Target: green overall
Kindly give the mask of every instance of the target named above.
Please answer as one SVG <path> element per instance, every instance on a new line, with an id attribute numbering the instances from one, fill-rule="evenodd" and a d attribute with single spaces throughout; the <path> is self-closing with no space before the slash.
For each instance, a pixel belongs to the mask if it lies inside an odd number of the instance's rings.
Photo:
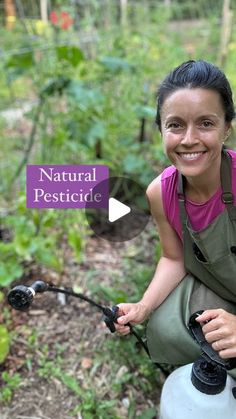
<path id="1" fill-rule="evenodd" d="M 147 342 L 151 357 L 154 362 L 166 363 L 180 365 L 193 362 L 200 354 L 200 349 L 188 332 L 187 326 L 190 315 L 198 310 L 221 308 L 236 315 L 236 208 L 233 204 L 233 197 L 231 185 L 231 159 L 227 152 L 222 149 L 221 170 L 221 183 L 223 191 L 221 198 L 226 206 L 225 210 L 209 225 L 202 231 L 196 232 L 192 229 L 185 209 L 183 176 L 179 174 L 178 194 L 184 246 L 184 261 L 187 274 L 161 305 L 154 311 L 149 320 L 147 327 Z M 232 370 L 233 376 L 236 370 Z"/>

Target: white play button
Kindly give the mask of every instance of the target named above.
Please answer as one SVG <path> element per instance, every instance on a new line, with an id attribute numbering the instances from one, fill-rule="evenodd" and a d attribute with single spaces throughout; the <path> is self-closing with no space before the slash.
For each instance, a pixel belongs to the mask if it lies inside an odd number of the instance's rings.
<path id="1" fill-rule="evenodd" d="M 131 212 L 131 208 L 118 200 L 114 198 L 109 198 L 109 202 L 108 217 L 110 223 L 114 222 L 119 219 Z"/>

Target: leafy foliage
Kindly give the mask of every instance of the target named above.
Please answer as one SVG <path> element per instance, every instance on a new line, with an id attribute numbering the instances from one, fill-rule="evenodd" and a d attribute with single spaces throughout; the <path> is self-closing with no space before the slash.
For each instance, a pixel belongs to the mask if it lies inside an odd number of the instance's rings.
<path id="1" fill-rule="evenodd" d="M 10 345 L 10 341 L 9 336 L 7 329 L 4 325 L 0 325 L 0 364 L 3 362 L 8 354 Z"/>
<path id="2" fill-rule="evenodd" d="M 4 384 L 4 386 L 0 391 L 0 401 L 4 403 L 8 403 L 11 401 L 13 394 L 14 390 L 19 387 L 19 386 L 21 382 L 21 378 L 19 374 L 17 373 L 11 375 L 7 372 L 5 371 L 1 373 L 1 378 Z"/>
<path id="3" fill-rule="evenodd" d="M 22 276 L 27 264 L 34 262 L 53 268 L 54 270 L 61 271 L 63 264 L 63 253 L 61 247 L 61 242 L 66 234 L 68 239 L 68 243 L 71 247 L 77 260 L 80 260 L 86 228 L 81 227 L 85 225 L 84 214 L 79 214 L 72 210 L 63 211 L 51 210 L 39 212 L 38 210 L 30 210 L 26 208 L 25 196 L 23 194 L 16 203 L 15 211 L 6 218 L 4 226 L 11 231 L 11 237 L 5 242 L 0 242 L 0 286 L 6 286 L 10 285 L 12 281 Z"/>

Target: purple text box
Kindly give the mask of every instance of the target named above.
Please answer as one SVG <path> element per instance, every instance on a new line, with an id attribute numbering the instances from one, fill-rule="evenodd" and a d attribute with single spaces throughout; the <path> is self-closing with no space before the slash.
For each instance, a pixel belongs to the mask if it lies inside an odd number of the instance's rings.
<path id="1" fill-rule="evenodd" d="M 27 208 L 104 208 L 108 209 L 109 189 L 108 181 L 109 179 L 109 170 L 108 166 L 102 165 L 27 165 L 26 176 L 26 184 Z M 96 185 L 96 191 L 92 190 Z"/>

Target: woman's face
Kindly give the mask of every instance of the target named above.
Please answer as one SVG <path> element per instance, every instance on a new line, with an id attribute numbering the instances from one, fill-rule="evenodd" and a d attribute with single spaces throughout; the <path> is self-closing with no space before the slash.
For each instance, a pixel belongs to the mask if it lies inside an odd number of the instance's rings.
<path id="1" fill-rule="evenodd" d="M 161 123 L 163 140 L 166 153 L 173 165 L 185 176 L 199 176 L 208 170 L 212 171 L 219 166 L 222 144 L 230 128 L 230 123 L 225 122 L 225 113 L 221 101 L 220 95 L 216 91 L 202 88 L 182 88 L 170 94 L 165 100 L 161 112 Z"/>

